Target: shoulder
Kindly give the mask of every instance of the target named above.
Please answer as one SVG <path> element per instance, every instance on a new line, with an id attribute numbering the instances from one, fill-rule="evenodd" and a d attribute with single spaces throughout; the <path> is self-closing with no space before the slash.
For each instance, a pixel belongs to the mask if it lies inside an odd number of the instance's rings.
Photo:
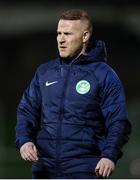
<path id="1" fill-rule="evenodd" d="M 97 78 L 100 83 L 105 82 L 109 82 L 117 84 L 115 83 L 121 83 L 120 79 L 117 73 L 116 72 L 111 66 L 104 62 L 99 62 L 95 64 L 95 74 Z"/>
<path id="2" fill-rule="evenodd" d="M 37 68 L 36 73 L 39 74 L 43 74 L 48 70 L 52 69 L 56 67 L 59 67 L 57 66 L 61 63 L 59 63 L 59 59 L 53 59 L 51 60 L 50 60 L 47 62 L 43 64 L 42 64 Z"/>

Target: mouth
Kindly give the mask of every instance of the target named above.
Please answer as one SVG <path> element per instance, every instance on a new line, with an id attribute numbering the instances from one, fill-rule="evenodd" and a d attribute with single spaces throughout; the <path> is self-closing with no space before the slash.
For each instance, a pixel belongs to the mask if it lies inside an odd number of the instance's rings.
<path id="1" fill-rule="evenodd" d="M 60 46 L 59 49 L 63 51 L 64 50 L 67 48 L 64 46 Z"/>

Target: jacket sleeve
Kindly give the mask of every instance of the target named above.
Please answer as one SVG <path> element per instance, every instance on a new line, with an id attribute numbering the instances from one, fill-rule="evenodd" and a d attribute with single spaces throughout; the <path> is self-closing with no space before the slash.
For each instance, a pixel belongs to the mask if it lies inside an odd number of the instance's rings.
<path id="1" fill-rule="evenodd" d="M 41 98 L 40 91 L 38 75 L 37 71 L 36 73 L 32 80 L 30 84 L 25 91 L 22 97 L 17 110 L 17 117 L 16 132 L 16 146 L 18 149 L 25 143 L 31 141 L 29 142 L 34 142 L 34 140 L 35 134 L 39 125 L 40 117 Z"/>
<path id="2" fill-rule="evenodd" d="M 118 159 L 122 156 L 122 148 L 125 143 L 127 143 L 129 135 L 131 131 L 131 125 L 129 121 L 128 120 L 127 113 L 125 96 L 124 91 L 122 84 L 120 80 L 114 71 L 112 70 L 113 71 L 108 71 L 104 80 L 101 93 L 102 99 L 101 109 L 105 120 L 106 132 L 106 137 L 101 156 L 106 157 L 110 159 L 115 163 L 116 163 Z"/>

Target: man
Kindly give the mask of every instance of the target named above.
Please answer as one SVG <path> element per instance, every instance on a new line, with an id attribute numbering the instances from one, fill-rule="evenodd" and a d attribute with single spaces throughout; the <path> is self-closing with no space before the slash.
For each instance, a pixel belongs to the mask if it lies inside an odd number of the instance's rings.
<path id="1" fill-rule="evenodd" d="M 112 68 L 106 64 L 106 57 L 105 46 L 102 41 L 92 41 L 92 24 L 89 16 L 84 10 L 67 10 L 62 14 L 58 23 L 57 34 L 57 41 L 59 53 L 59 57 L 42 65 L 38 68 L 32 81 L 24 93 L 18 108 L 17 114 L 16 137 L 16 145 L 20 150 L 21 156 L 24 160 L 33 162 L 32 169 L 33 178 L 85 178 L 104 178 L 109 177 L 114 169 L 118 159 L 122 156 L 121 150 L 123 146 L 128 140 L 128 135 L 130 134 L 131 126 L 127 118 L 124 91 L 121 83 L 118 77 Z"/>

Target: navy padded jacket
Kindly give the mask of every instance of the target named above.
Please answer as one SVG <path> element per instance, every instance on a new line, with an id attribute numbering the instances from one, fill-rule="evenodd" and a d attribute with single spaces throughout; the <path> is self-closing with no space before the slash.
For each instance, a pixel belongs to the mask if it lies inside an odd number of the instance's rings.
<path id="1" fill-rule="evenodd" d="M 91 167 L 95 167 L 97 162 L 101 157 L 105 157 L 109 158 L 116 163 L 122 154 L 121 150 L 123 146 L 128 140 L 128 135 L 130 134 L 131 126 L 127 116 L 124 91 L 120 80 L 114 71 L 106 62 L 105 44 L 101 41 L 97 41 L 95 48 L 90 51 L 87 55 L 82 55 L 69 63 L 65 63 L 59 58 L 48 62 L 40 66 L 37 70 L 33 79 L 28 87 L 25 91 L 18 107 L 17 114 L 16 137 L 16 145 L 19 149 L 25 142 L 34 142 L 39 151 L 39 160 L 35 165 L 46 167 L 49 172 L 60 171 L 60 170 L 66 173 L 81 172 L 89 172 Z"/>

